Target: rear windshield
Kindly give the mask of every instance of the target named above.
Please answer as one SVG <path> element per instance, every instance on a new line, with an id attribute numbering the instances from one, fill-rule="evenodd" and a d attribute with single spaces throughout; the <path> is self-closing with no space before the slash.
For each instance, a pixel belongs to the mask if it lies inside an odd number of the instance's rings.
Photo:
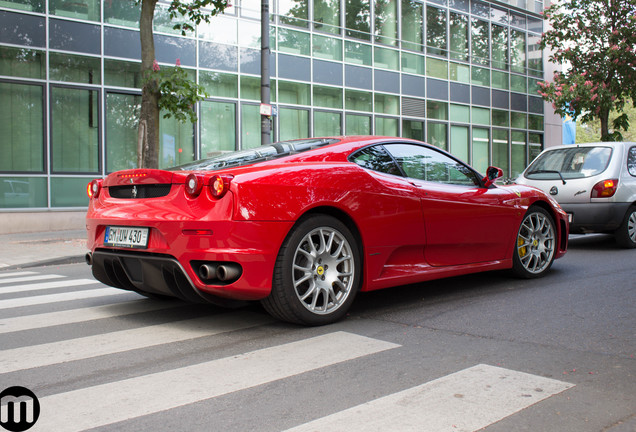
<path id="1" fill-rule="evenodd" d="M 339 140 L 333 139 L 326 139 L 308 139 L 280 142 L 247 150 L 226 153 L 207 159 L 200 160 L 172 168 L 172 170 L 216 170 L 231 167 L 237 167 L 279 158 L 303 152 L 337 142 Z"/>
<path id="2" fill-rule="evenodd" d="M 526 178 L 540 180 L 576 179 L 589 177 L 597 175 L 603 172 L 608 166 L 612 152 L 612 147 L 574 147 L 549 151 L 542 154 L 533 162 L 524 174 Z"/>

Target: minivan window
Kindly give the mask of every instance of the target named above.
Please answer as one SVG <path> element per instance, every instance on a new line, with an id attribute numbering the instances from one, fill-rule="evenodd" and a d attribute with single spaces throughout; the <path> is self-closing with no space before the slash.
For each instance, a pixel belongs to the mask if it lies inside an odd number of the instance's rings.
<path id="1" fill-rule="evenodd" d="M 550 180 L 573 179 L 591 177 L 601 173 L 608 167 L 612 152 L 612 147 L 573 147 L 571 148 L 559 149 L 545 152 L 536 159 L 530 166 L 524 174 L 526 178 L 538 180 Z"/>

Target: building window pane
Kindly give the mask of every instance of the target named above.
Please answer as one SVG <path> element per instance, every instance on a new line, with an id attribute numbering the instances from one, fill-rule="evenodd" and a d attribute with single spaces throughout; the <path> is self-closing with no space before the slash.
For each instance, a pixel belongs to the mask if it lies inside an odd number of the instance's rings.
<path id="1" fill-rule="evenodd" d="M 330 136 L 338 136 L 342 135 L 341 120 L 342 115 L 340 113 L 330 112 L 314 111 L 314 132 L 313 136 L 317 137 Z"/>
<path id="2" fill-rule="evenodd" d="M 423 42 L 423 26 L 424 22 L 423 17 L 423 4 L 414 0 L 402 0 L 402 17 L 401 21 L 402 29 L 401 38 L 402 36 L 402 46 L 404 49 L 408 49 L 416 51 L 424 51 Z"/>
<path id="3" fill-rule="evenodd" d="M 301 83 L 281 81 L 279 83 L 279 97 L 280 103 L 303 105 L 310 105 L 310 85 Z"/>
<path id="4" fill-rule="evenodd" d="M 370 33 L 371 29 L 370 24 L 370 0 L 346 0 L 346 9 L 345 18 L 346 36 L 364 40 L 370 40 Z"/>
<path id="5" fill-rule="evenodd" d="M 333 34 L 340 34 L 340 0 L 314 0 L 314 28 L 320 31 Z"/>
<path id="6" fill-rule="evenodd" d="M 201 71 L 199 73 L 199 79 L 200 83 L 211 96 L 218 97 L 238 98 L 238 75 L 215 72 Z"/>
<path id="7" fill-rule="evenodd" d="M 434 119 L 443 120 L 447 120 L 448 116 L 448 103 L 435 101 L 430 101 L 430 99 L 427 103 L 427 118 Z"/>
<path id="8" fill-rule="evenodd" d="M 161 115 L 159 129 L 159 168 L 168 168 L 180 165 L 194 160 L 194 132 L 193 125 L 189 120 L 184 123 L 177 120 L 173 117 L 164 119 L 162 111 Z"/>
<path id="9" fill-rule="evenodd" d="M 464 126 L 456 126 L 452 125 L 451 128 L 451 143 L 450 150 L 452 154 L 461 160 L 467 162 L 469 159 L 469 128 Z"/>
<path id="10" fill-rule="evenodd" d="M 495 68 L 506 70 L 508 69 L 508 29 L 509 28 L 493 24 L 492 27 L 492 67 Z"/>
<path id="11" fill-rule="evenodd" d="M 492 124 L 495 126 L 508 127 L 509 125 L 509 113 L 508 111 L 498 110 L 493 109 L 492 112 Z"/>
<path id="12" fill-rule="evenodd" d="M 544 127 L 544 120 L 543 116 L 534 115 L 530 114 L 529 116 L 528 114 L 528 123 L 529 129 L 534 130 L 538 130 L 543 131 Z"/>
<path id="13" fill-rule="evenodd" d="M 49 0 L 49 13 L 54 15 L 79 19 L 94 21 L 100 22 L 100 16 L 101 4 L 100 0 L 69 1 L 65 0 Z"/>
<path id="14" fill-rule="evenodd" d="M 485 173 L 489 165 L 489 129 L 473 128 L 472 141 L 472 164 L 475 169 L 481 173 Z"/>
<path id="15" fill-rule="evenodd" d="M 44 9 L 45 1 L 43 0 L 2 0 L 2 6 L 8 8 L 20 10 L 25 11 L 44 13 Z"/>
<path id="16" fill-rule="evenodd" d="M 341 61 L 343 48 L 342 47 L 342 40 L 334 38 L 317 35 L 313 35 L 313 56 L 319 58 L 330 60 L 334 60 Z"/>
<path id="17" fill-rule="evenodd" d="M 526 93 L 527 91 L 526 81 L 526 77 L 524 76 L 517 75 L 511 74 L 510 77 L 510 89 L 513 91 L 522 93 Z"/>
<path id="18" fill-rule="evenodd" d="M 410 120 L 403 120 L 402 125 L 402 136 L 406 138 L 416 139 L 417 140 L 422 141 L 426 140 L 424 133 L 424 122 L 420 121 Z"/>
<path id="19" fill-rule="evenodd" d="M 450 12 L 450 55 L 452 59 L 467 61 L 469 53 L 468 20 L 467 16 Z"/>
<path id="20" fill-rule="evenodd" d="M 528 136 L 529 141 L 528 156 L 528 165 L 540 154 L 543 149 L 543 138 L 544 140 L 543 134 L 529 133 Z"/>
<path id="21" fill-rule="evenodd" d="M 427 141 L 428 143 L 445 150 L 448 148 L 447 143 L 447 125 L 444 123 L 439 123 L 427 122 Z"/>
<path id="22" fill-rule="evenodd" d="M 514 128 L 522 129 L 526 129 L 527 127 L 527 113 L 511 112 L 511 126 Z"/>
<path id="23" fill-rule="evenodd" d="M 508 79 L 509 76 L 507 72 L 503 72 L 494 70 L 492 72 L 492 87 L 494 88 L 508 90 L 509 86 Z"/>
<path id="24" fill-rule="evenodd" d="M 261 122 L 260 109 L 258 105 L 243 104 L 241 107 L 241 149 L 248 149 L 257 147 L 261 145 Z"/>
<path id="25" fill-rule="evenodd" d="M 80 178 L 69 178 L 53 177 L 51 180 L 51 207 L 88 207 L 88 197 L 86 193 L 86 185 L 94 179 L 90 177 Z"/>
<path id="26" fill-rule="evenodd" d="M 302 27 L 307 27 L 309 17 L 308 16 L 308 12 L 309 8 L 308 4 L 308 0 L 278 0 L 278 13 L 280 17 L 280 22 L 283 24 L 292 25 Z"/>
<path id="27" fill-rule="evenodd" d="M 472 110 L 472 122 L 476 124 L 490 125 L 490 113 L 489 109 L 473 107 Z"/>
<path id="28" fill-rule="evenodd" d="M 393 49 L 388 49 L 379 47 L 375 47 L 374 50 L 375 58 L 374 65 L 379 68 L 394 70 L 399 70 L 399 52 Z"/>
<path id="29" fill-rule="evenodd" d="M 314 101 L 314 105 L 323 107 L 332 108 L 342 108 L 342 89 L 338 88 L 318 86 L 314 86 L 313 93 Z"/>
<path id="30" fill-rule="evenodd" d="M 240 76 L 240 83 L 241 99 L 259 100 L 259 102 L 261 98 L 260 89 L 260 78 L 248 76 Z"/>
<path id="31" fill-rule="evenodd" d="M 526 36 L 525 32 L 520 31 L 512 29 L 511 32 L 511 51 L 510 55 L 511 71 L 521 73 L 526 73 Z"/>
<path id="32" fill-rule="evenodd" d="M 99 172 L 99 91 L 52 87 L 51 92 L 51 131 L 52 171 L 57 172 Z"/>
<path id="33" fill-rule="evenodd" d="M 108 173 L 124 169 L 137 168 L 137 159 L 138 123 L 141 106 L 141 96 L 137 95 L 113 93 L 108 93 L 106 97 L 106 168 Z"/>
<path id="34" fill-rule="evenodd" d="M 347 110 L 372 112 L 372 94 L 368 92 L 352 90 L 347 89 L 345 93 L 345 107 Z"/>
<path id="35" fill-rule="evenodd" d="M 528 74 L 541 78 L 543 77 L 543 58 L 542 60 L 543 53 L 539 47 L 540 37 L 539 35 L 528 34 Z"/>
<path id="36" fill-rule="evenodd" d="M 345 61 L 349 63 L 370 66 L 372 65 L 372 47 L 366 44 L 345 40 Z"/>
<path id="37" fill-rule="evenodd" d="M 422 75 L 425 75 L 425 57 L 414 53 L 402 52 L 402 71 L 404 72 Z"/>
<path id="38" fill-rule="evenodd" d="M 526 132 L 514 131 L 511 134 L 511 178 L 516 178 L 525 168 L 527 166 L 526 161 Z"/>
<path id="39" fill-rule="evenodd" d="M 139 28 L 139 21 L 141 6 L 132 1 L 106 1 L 104 4 L 104 21 L 109 24 L 134 28 Z"/>
<path id="40" fill-rule="evenodd" d="M 309 137 L 309 110 L 286 108 L 281 108 L 279 111 L 279 126 L 280 134 L 279 139 L 282 141 L 293 139 Z"/>
<path id="41" fill-rule="evenodd" d="M 130 62 L 115 60 L 104 59 L 104 81 L 105 85 L 110 86 L 134 88 L 142 89 L 143 85 L 141 77 L 140 63 Z"/>
<path id="42" fill-rule="evenodd" d="M 447 22 L 446 15 L 446 10 L 430 6 L 427 6 L 427 52 L 434 55 L 445 56 L 447 55 L 447 37 L 446 26 Z"/>
<path id="43" fill-rule="evenodd" d="M 490 49 L 489 44 L 490 37 L 489 36 L 489 26 L 487 22 L 476 19 L 471 19 L 471 34 L 472 62 L 476 64 L 489 65 L 489 61 L 490 57 L 489 53 Z"/>
<path id="44" fill-rule="evenodd" d="M 216 16 L 211 18 L 209 23 L 201 22 L 197 27 L 198 36 L 203 39 L 219 44 L 228 45 L 238 45 L 238 21 L 233 18 L 222 16 Z"/>
<path id="45" fill-rule="evenodd" d="M 428 57 L 426 64 L 426 75 L 432 77 L 448 80 L 448 62 L 444 60 Z"/>
<path id="46" fill-rule="evenodd" d="M 0 208 L 26 208 L 47 207 L 47 179 L 43 177 L 0 177 Z"/>
<path id="47" fill-rule="evenodd" d="M 493 152 L 492 156 L 493 160 L 492 164 L 500 168 L 504 171 L 504 175 L 510 175 L 509 170 L 509 163 L 508 161 L 509 157 L 508 130 L 493 129 Z"/>
<path id="48" fill-rule="evenodd" d="M 51 52 L 49 55 L 49 74 L 51 80 L 73 82 L 89 84 L 101 84 L 101 63 L 100 58 L 71 55 Z"/>
<path id="49" fill-rule="evenodd" d="M 449 68 L 450 80 L 466 83 L 470 83 L 470 66 L 462 64 L 456 63 L 449 63 Z"/>
<path id="50" fill-rule="evenodd" d="M 397 13 L 397 0 L 375 0 L 375 41 L 384 44 L 393 46 L 397 45 L 397 30 L 398 26 Z"/>
<path id="51" fill-rule="evenodd" d="M 375 135 L 382 136 L 398 136 L 399 134 L 398 130 L 399 124 L 399 119 L 389 118 L 375 117 Z"/>
<path id="52" fill-rule="evenodd" d="M 472 72 L 471 76 L 472 84 L 484 86 L 490 86 L 490 70 L 484 68 L 472 67 Z"/>
<path id="53" fill-rule="evenodd" d="M 261 31 L 259 22 L 244 20 L 240 20 L 238 23 L 239 27 L 238 32 L 239 36 L 238 41 L 240 46 L 260 49 L 261 40 Z"/>
<path id="54" fill-rule="evenodd" d="M 294 54 L 309 56 L 310 54 L 310 34 L 308 33 L 283 28 L 279 28 L 278 35 L 278 47 L 279 51 Z"/>
<path id="55" fill-rule="evenodd" d="M 42 86 L 5 83 L 0 82 L 0 137 L 0 171 L 17 172 L 44 172 L 43 91 Z"/>
<path id="56" fill-rule="evenodd" d="M 399 115 L 399 97 L 391 95 L 381 94 L 376 93 L 374 96 L 375 105 L 374 110 L 376 113 L 380 113 L 389 114 Z"/>
<path id="57" fill-rule="evenodd" d="M 362 115 L 347 114 L 345 117 L 346 121 L 346 135 L 371 135 L 371 117 Z"/>
<path id="58" fill-rule="evenodd" d="M 469 123 L 470 121 L 470 110 L 469 106 L 452 104 L 450 106 L 450 120 L 454 122 Z"/>
<path id="59" fill-rule="evenodd" d="M 200 122 L 201 126 L 201 158 L 205 158 L 212 157 L 224 152 L 234 151 L 236 148 L 236 104 L 231 102 L 202 101 L 201 106 Z"/>
<path id="60" fill-rule="evenodd" d="M 45 55 L 44 51 L 22 48 L 0 47 L 0 75 L 19 77 L 25 78 L 46 79 L 46 68 Z"/>

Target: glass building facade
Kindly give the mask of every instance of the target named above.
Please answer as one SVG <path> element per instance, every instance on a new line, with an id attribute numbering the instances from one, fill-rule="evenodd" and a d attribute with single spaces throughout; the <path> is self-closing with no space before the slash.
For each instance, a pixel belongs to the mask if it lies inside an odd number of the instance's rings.
<path id="1" fill-rule="evenodd" d="M 544 24 L 539 14 L 543 1 L 525 0 L 492 3 L 477 0 L 270 0 L 271 22 L 270 26 L 272 103 L 278 110 L 273 123 L 274 141 L 313 136 L 372 134 L 411 137 L 442 147 L 483 172 L 489 164 L 501 167 L 507 177 L 514 177 L 542 150 L 544 137 L 544 105 L 536 90 L 544 75 L 542 53 L 537 46 Z M 31 209 L 80 209 L 88 205 L 84 187 L 91 180 L 117 170 L 136 167 L 137 125 L 141 99 L 139 22 L 140 7 L 130 0 L 0 0 L 0 210 Z M 173 67 L 177 60 L 211 95 L 197 106 L 199 121 L 195 124 L 162 118 L 160 129 L 160 167 L 168 167 L 222 152 L 260 146 L 260 0 L 235 0 L 227 11 L 185 37 L 173 29 L 164 3 L 159 2 L 154 21 L 156 58 L 162 67 Z"/>

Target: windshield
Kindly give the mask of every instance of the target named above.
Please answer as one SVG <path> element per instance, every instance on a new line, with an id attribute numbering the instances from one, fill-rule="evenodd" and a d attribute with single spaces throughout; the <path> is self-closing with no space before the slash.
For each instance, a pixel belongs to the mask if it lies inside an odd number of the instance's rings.
<path id="1" fill-rule="evenodd" d="M 558 150 L 548 151 L 539 156 L 530 166 L 525 173 L 526 178 L 541 180 L 552 180 L 584 178 L 594 176 L 600 174 L 607 168 L 612 152 L 612 147 L 572 147 Z"/>
<path id="2" fill-rule="evenodd" d="M 246 150 L 225 153 L 214 157 L 193 162 L 172 168 L 171 170 L 207 170 L 211 171 L 231 167 L 237 167 L 265 161 L 307 151 L 313 149 L 337 142 L 339 140 L 333 139 L 307 139 L 281 142 Z"/>

